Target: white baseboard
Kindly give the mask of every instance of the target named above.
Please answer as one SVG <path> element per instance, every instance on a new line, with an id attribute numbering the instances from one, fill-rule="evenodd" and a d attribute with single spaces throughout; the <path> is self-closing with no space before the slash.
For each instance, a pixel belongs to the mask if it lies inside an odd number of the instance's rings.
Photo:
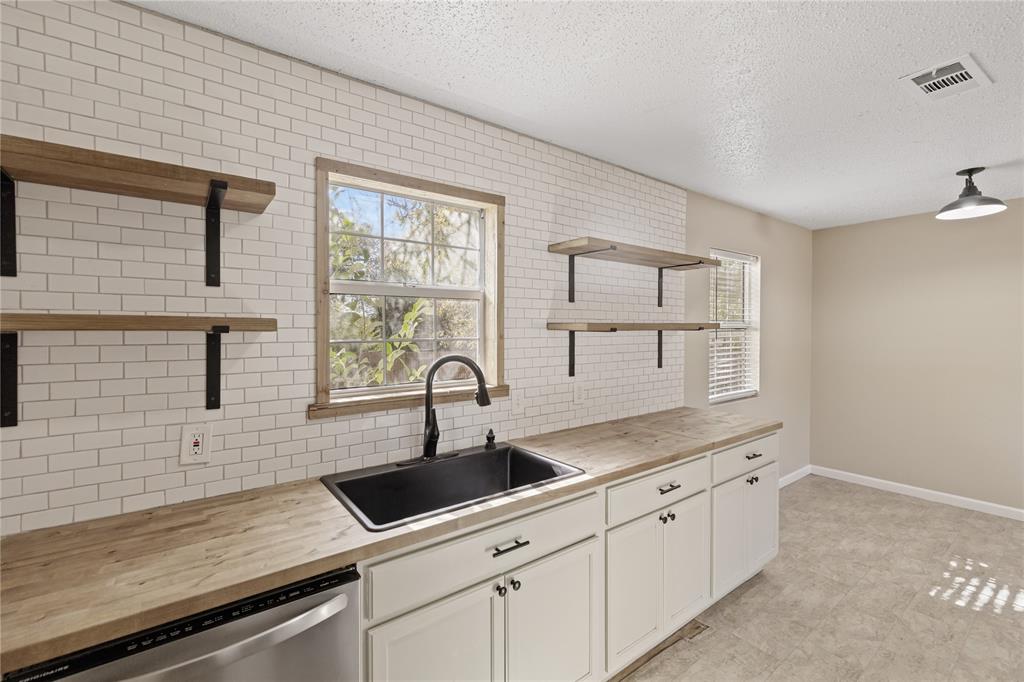
<path id="1" fill-rule="evenodd" d="M 809 469 L 809 473 L 882 490 L 910 496 L 930 501 L 981 512 L 1024 522 L 1024 509 L 1012 507 L 938 491 L 908 485 L 816 465 L 810 465 L 804 469 Z M 790 483 L 805 475 L 802 469 L 781 479 L 780 486 Z"/>
<path id="2" fill-rule="evenodd" d="M 806 465 L 784 476 L 779 479 L 779 487 L 782 488 L 812 473 L 812 469 L 811 465 Z"/>

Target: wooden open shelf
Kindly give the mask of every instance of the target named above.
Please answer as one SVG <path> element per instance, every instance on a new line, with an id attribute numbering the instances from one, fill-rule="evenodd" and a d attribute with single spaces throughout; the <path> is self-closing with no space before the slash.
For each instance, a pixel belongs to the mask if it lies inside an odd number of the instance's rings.
<path id="1" fill-rule="evenodd" d="M 719 260 L 704 256 L 697 256 L 645 247 L 593 237 L 582 237 L 548 245 L 548 252 L 572 256 L 577 256 L 657 268 L 684 270 L 688 269 L 718 267 L 721 263 Z"/>
<path id="2" fill-rule="evenodd" d="M 547 329 L 576 332 L 606 332 L 629 331 L 698 331 L 719 329 L 719 323 L 702 322 L 698 323 L 675 323 L 671 322 L 659 323 L 613 322 L 547 322 Z"/>
<path id="3" fill-rule="evenodd" d="M 548 252 L 569 256 L 568 279 L 568 302 L 575 302 L 575 258 L 582 257 L 638 265 L 655 268 L 658 272 L 658 307 L 663 307 L 663 274 L 665 270 L 687 270 L 720 266 L 722 262 L 717 259 L 645 247 L 593 237 L 582 237 L 548 245 Z"/>
<path id="4" fill-rule="evenodd" d="M 224 333 L 251 331 L 277 331 L 276 318 L 235 317 L 195 315 L 181 316 L 153 315 L 0 313 L 0 427 L 15 426 L 18 422 L 18 389 L 17 385 L 18 345 L 18 332 L 35 331 L 192 331 L 205 332 L 206 352 L 206 390 L 205 407 L 210 410 L 220 408 L 221 384 L 221 337 Z"/>
<path id="5" fill-rule="evenodd" d="M 575 336 L 577 332 L 590 333 L 611 333 L 621 331 L 657 331 L 657 368 L 663 368 L 663 331 L 694 331 L 715 330 L 719 328 L 719 323 L 705 322 L 690 323 L 678 322 L 547 322 L 547 329 L 555 331 L 568 331 L 569 377 L 575 376 Z"/>
<path id="6" fill-rule="evenodd" d="M 84 331 L 89 330 L 114 331 L 209 331 L 215 327 L 226 326 L 232 331 L 277 331 L 277 322 L 276 318 L 200 316 L 81 314 L 15 313 L 0 313 L 0 332 L 37 331 Z"/>
<path id="7" fill-rule="evenodd" d="M 220 208 L 262 214 L 276 194 L 276 185 L 272 182 L 223 173 L 7 135 L 0 135 L 0 161 L 4 171 L 16 180 L 202 206 L 207 206 L 211 180 L 226 181 L 227 187 Z"/>

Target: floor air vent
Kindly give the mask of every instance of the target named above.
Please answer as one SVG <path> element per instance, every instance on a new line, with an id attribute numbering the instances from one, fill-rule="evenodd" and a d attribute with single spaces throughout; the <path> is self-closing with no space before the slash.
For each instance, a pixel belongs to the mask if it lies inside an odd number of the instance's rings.
<path id="1" fill-rule="evenodd" d="M 945 63 L 899 78 L 921 96 L 929 99 L 939 99 L 991 84 L 991 81 L 969 54 Z"/>

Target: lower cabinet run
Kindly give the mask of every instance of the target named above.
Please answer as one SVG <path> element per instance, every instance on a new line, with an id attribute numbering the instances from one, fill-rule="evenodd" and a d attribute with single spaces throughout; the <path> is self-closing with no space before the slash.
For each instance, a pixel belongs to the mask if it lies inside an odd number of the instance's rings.
<path id="1" fill-rule="evenodd" d="M 592 627 L 595 620 L 596 580 L 596 537 L 472 588 L 368 630 L 368 678 L 372 680 L 493 680 L 516 679 L 580 680 L 592 676 L 594 663 Z"/>
<path id="2" fill-rule="evenodd" d="M 555 505 L 399 555 L 369 562 L 365 568 L 363 677 L 368 680 L 598 680 L 610 678 L 764 567 L 778 553 L 778 434 L 772 434 L 633 477 Z"/>
<path id="3" fill-rule="evenodd" d="M 631 661 L 704 609 L 710 602 L 710 495 L 705 491 L 610 530 L 606 534 L 606 569 L 607 669 L 612 671 Z"/>

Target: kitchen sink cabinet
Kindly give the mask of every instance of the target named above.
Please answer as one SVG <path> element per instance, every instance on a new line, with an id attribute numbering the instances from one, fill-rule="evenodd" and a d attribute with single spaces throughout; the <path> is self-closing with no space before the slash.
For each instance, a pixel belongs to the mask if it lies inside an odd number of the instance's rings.
<path id="1" fill-rule="evenodd" d="M 778 553 L 778 464 L 774 462 L 714 487 L 712 492 L 713 536 L 712 542 L 713 598 L 719 599 L 758 571 Z"/>
<path id="2" fill-rule="evenodd" d="M 504 680 L 504 657 L 500 647 L 505 633 L 504 602 L 493 581 L 478 586 L 368 630 L 367 679 L 384 681 L 397 680 Z"/>
<path id="3" fill-rule="evenodd" d="M 591 677 L 595 662 L 593 629 L 596 595 L 596 538 L 551 557 L 536 562 L 508 575 L 506 581 L 506 654 L 508 680 L 581 680 Z"/>
<path id="4" fill-rule="evenodd" d="M 596 539 L 590 539 L 457 594 L 369 629 L 367 678 L 373 680 L 488 680 L 521 679 L 580 680 L 592 677 L 595 664 L 593 627 L 597 580 Z"/>
<path id="5" fill-rule="evenodd" d="M 705 608 L 710 601 L 710 503 L 708 491 L 703 492 L 607 531 L 607 646 L 608 670 L 613 671 L 635 658 Z"/>

